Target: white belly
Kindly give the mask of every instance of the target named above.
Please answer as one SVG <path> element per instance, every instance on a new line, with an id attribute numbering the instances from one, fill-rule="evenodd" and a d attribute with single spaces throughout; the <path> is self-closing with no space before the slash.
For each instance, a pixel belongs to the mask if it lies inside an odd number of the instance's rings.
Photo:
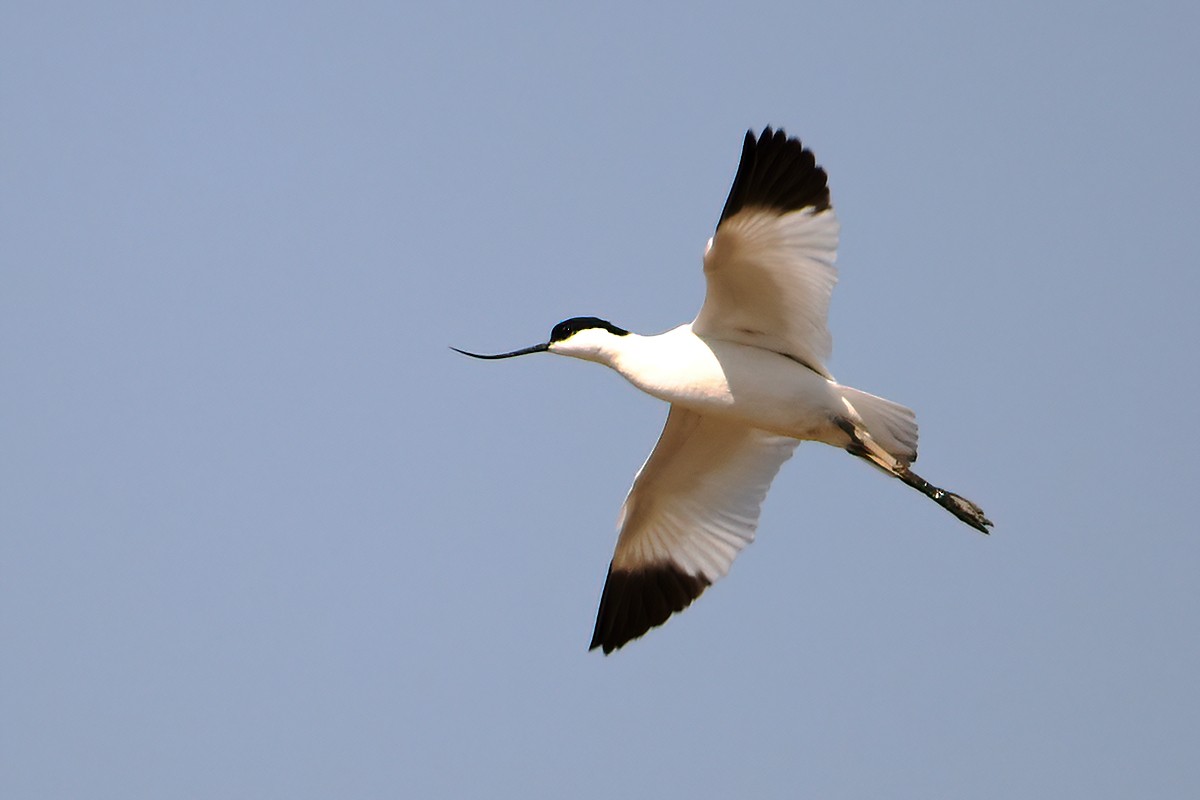
<path id="1" fill-rule="evenodd" d="M 836 384 L 783 355 L 744 345 L 698 338 L 686 325 L 655 337 L 642 337 L 637 346 L 621 354 L 611 365 L 639 389 L 666 401 L 705 414 L 715 414 L 734 418 L 750 426 L 799 439 L 811 439 L 840 445 L 846 437 L 833 420 L 845 410 Z"/>

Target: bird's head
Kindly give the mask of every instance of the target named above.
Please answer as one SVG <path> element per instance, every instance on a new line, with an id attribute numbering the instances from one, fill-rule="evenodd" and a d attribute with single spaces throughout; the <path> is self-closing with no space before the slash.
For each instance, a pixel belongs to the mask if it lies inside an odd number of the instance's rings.
<path id="1" fill-rule="evenodd" d="M 479 354 L 452 347 L 456 352 L 479 359 L 502 359 L 539 352 L 548 352 L 607 364 L 618 346 L 619 338 L 629 335 L 628 331 L 618 327 L 605 320 L 594 317 L 575 317 L 563 321 L 554 326 L 547 342 L 519 349 L 511 352 L 491 355 Z"/>

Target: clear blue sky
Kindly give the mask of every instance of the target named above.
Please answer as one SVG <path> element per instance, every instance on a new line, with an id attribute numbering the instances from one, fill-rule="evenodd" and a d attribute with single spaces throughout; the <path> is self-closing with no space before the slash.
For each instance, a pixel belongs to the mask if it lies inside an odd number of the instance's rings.
<path id="1" fill-rule="evenodd" d="M 1200 205 L 1200 13 L 1194 3 L 876 4 L 521 4 L 8 3 L 0 14 L 0 792 L 8 800 L 65 798 L 382 797 L 1128 798 L 1200 795 L 1200 527 L 1197 523 Z M 986 539 L 910 490 L 832 448 L 804 444 L 773 485 L 756 542 L 688 612 L 608 659 L 586 650 L 624 494 L 659 431 L 666 409 L 597 366 L 540 356 L 489 365 L 453 355 L 446 345 L 497 351 L 541 341 L 560 318 L 593 314 L 645 333 L 690 320 L 703 298 L 700 255 L 725 199 L 745 130 L 768 123 L 803 137 L 829 171 L 843 236 L 831 322 L 838 378 L 913 406 L 921 422 L 921 474 L 980 502 L 997 526 Z"/>

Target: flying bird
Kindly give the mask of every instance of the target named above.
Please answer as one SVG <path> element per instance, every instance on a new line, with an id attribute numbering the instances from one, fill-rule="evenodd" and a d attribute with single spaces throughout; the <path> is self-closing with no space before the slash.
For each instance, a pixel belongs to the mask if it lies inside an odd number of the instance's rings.
<path id="1" fill-rule="evenodd" d="M 601 598 L 591 646 L 609 654 L 690 605 L 709 585 L 726 575 L 739 551 L 753 540 L 765 495 L 774 477 L 800 441 L 815 441 L 841 448 L 923 493 L 968 525 L 986 534 L 992 523 L 975 503 L 927 482 L 910 469 L 917 456 L 918 429 L 914 413 L 902 405 L 836 382 L 825 366 L 832 350 L 826 315 L 836 277 L 834 265 L 840 227 L 830 200 L 826 173 L 799 140 L 767 127 L 759 137 L 748 131 L 733 184 L 703 259 L 707 295 L 695 320 L 658 335 L 637 335 L 597 317 L 575 317 L 555 324 L 547 342 L 494 356 L 454 350 L 474 358 L 499 359 L 544 352 L 597 362 L 617 371 L 638 389 L 671 404 L 663 432 L 637 476 L 620 512 L 618 537 Z"/>

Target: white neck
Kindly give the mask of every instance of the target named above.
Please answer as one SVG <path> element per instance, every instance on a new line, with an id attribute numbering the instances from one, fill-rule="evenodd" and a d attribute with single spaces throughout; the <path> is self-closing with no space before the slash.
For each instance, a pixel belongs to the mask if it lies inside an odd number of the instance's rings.
<path id="1" fill-rule="evenodd" d="M 637 342 L 645 338 L 635 334 L 618 335 L 602 328 L 587 328 L 576 333 L 564 340 L 551 343 L 548 352 L 599 363 L 613 367 L 617 358 L 632 347 L 637 347 Z"/>

